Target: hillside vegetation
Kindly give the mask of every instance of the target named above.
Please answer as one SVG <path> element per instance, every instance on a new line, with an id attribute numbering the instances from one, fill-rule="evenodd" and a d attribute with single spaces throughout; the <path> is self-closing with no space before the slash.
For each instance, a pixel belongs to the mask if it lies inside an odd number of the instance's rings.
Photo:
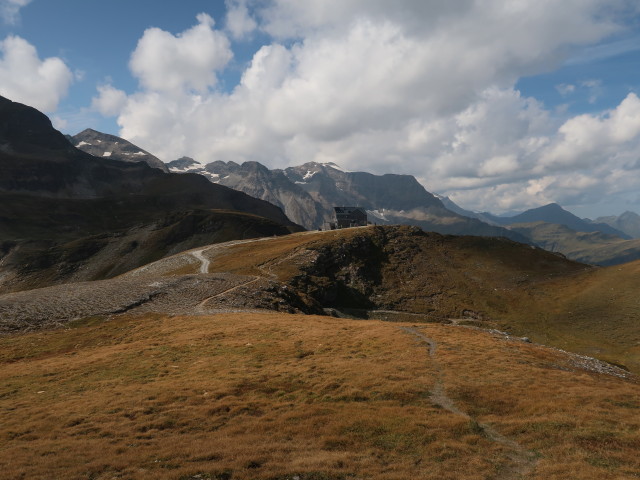
<path id="1" fill-rule="evenodd" d="M 640 422 L 639 386 L 635 378 L 615 369 L 605 370 L 596 362 L 500 335 L 457 326 L 395 323 L 297 315 L 240 313 L 209 316 L 120 316 L 107 321 L 88 319 L 70 324 L 68 329 L 0 337 L 0 466 L 4 478 L 129 479 L 397 479 L 613 479 L 637 477 Z"/>
<path id="2" fill-rule="evenodd" d="M 502 330 L 529 337 L 534 341 L 597 357 L 640 373 L 640 305 L 636 293 L 640 287 L 640 262 L 605 268 L 590 267 L 540 249 L 503 239 L 448 236 L 425 232 L 413 227 L 368 227 L 338 231 L 311 232 L 210 246 L 169 257 L 95 286 L 89 283 L 76 286 L 72 284 L 0 296 L 0 316 L 21 320 L 1 324 L 0 329 L 10 330 L 39 328 L 84 316 L 107 315 L 124 311 L 187 314 L 252 308 L 305 313 L 326 313 L 356 317 L 466 324 Z M 208 262 L 203 272 L 202 258 Z"/>
<path id="3" fill-rule="evenodd" d="M 369 316 L 377 311 L 409 312 L 418 321 L 459 322 L 504 330 L 531 337 L 535 341 L 598 357 L 640 372 L 640 305 L 636 293 L 640 287 L 640 262 L 605 268 L 596 268 L 568 260 L 561 256 L 504 239 L 444 236 L 409 227 L 371 227 L 341 231 L 288 236 L 264 242 L 238 244 L 217 252 L 209 271 L 262 276 L 266 272 L 291 286 L 306 300 L 309 308 L 336 308 L 357 315 Z"/>

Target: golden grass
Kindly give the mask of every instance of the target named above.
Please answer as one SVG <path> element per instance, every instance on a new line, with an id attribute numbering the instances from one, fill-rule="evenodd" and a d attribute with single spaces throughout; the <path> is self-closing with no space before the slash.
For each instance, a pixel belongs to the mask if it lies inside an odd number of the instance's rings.
<path id="1" fill-rule="evenodd" d="M 588 372 L 576 366 L 572 359 L 556 351 L 525 343 L 509 341 L 499 337 L 489 343 L 487 334 L 478 335 L 472 330 L 441 329 L 438 336 L 440 342 L 439 361 L 446 372 L 446 383 L 451 394 L 464 409 L 471 413 L 481 422 L 487 422 L 509 437 L 515 439 L 539 456 L 537 467 L 531 478 L 611 479 L 640 478 L 640 399 L 637 378 L 622 382 L 616 377 Z"/>
<path id="2" fill-rule="evenodd" d="M 395 310 L 429 314 L 436 320 L 449 317 L 459 318 L 464 310 L 479 312 L 487 325 L 531 337 L 538 342 L 592 356 L 627 367 L 633 372 L 640 373 L 640 304 L 637 293 L 640 288 L 640 261 L 608 268 L 592 268 L 564 260 L 554 255 L 514 243 L 476 237 L 434 236 L 400 237 L 400 242 L 385 245 L 389 256 L 380 266 L 381 286 L 376 293 L 376 302 L 386 304 Z M 379 228 L 370 227 L 326 232 L 309 232 L 233 246 L 217 253 L 209 271 L 254 275 L 275 275 L 280 281 L 287 281 L 300 272 L 300 266 L 310 261 L 304 253 L 330 244 L 345 244 L 359 236 L 375 236 Z"/>
<path id="3" fill-rule="evenodd" d="M 611 362 L 624 365 L 633 372 L 640 373 L 640 303 L 637 292 L 640 287 L 640 260 L 627 264 L 591 270 L 574 276 L 555 278 L 523 289 L 519 296 L 519 305 L 514 305 L 504 317 L 505 323 L 524 334 L 531 336 L 536 341 L 592 356 Z"/>
<path id="4" fill-rule="evenodd" d="M 367 232 L 371 233 L 371 229 L 354 228 L 333 231 L 313 232 L 302 232 L 270 239 L 266 241 L 259 241 L 234 245 L 216 255 L 215 260 L 211 265 L 209 272 L 226 272 L 247 275 L 259 275 L 272 274 L 282 281 L 287 281 L 293 276 L 300 273 L 299 264 L 293 263 L 287 260 L 300 251 L 313 249 L 321 245 L 336 242 L 343 242 Z"/>
<path id="5" fill-rule="evenodd" d="M 402 324 L 278 314 L 227 314 L 202 317 L 144 316 L 78 322 L 73 329 L 0 337 L 0 469 L 3 478 L 180 479 L 194 478 L 283 479 L 299 475 L 301 479 L 375 478 L 486 479 L 500 474 L 509 464 L 510 448 L 487 437 L 476 421 L 487 422 L 540 457 L 533 478 L 632 478 L 640 469 L 638 460 L 640 416 L 637 383 L 575 370 L 563 355 L 538 347 L 493 338 L 488 334 L 463 328 L 427 325 L 420 330 L 439 343 L 435 358 L 429 357 L 424 342 L 400 329 Z M 430 394 L 438 381 L 473 419 L 450 413 L 432 404 Z"/>

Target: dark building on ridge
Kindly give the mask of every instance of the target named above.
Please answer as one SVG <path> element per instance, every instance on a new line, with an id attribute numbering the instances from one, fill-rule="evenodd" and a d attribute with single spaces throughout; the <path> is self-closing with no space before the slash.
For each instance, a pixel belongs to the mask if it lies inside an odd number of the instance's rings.
<path id="1" fill-rule="evenodd" d="M 362 226 L 366 226 L 368 223 L 367 214 L 365 209 L 358 207 L 334 207 L 335 215 L 335 228 L 344 228 Z"/>

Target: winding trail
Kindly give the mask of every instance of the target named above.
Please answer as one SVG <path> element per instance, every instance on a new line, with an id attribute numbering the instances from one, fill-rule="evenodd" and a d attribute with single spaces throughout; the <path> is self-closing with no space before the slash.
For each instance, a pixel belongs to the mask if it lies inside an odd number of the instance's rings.
<path id="1" fill-rule="evenodd" d="M 534 470 L 537 464 L 535 454 L 531 451 L 527 450 L 515 441 L 501 434 L 488 424 L 482 423 L 466 412 L 457 407 L 454 401 L 447 395 L 444 385 L 442 368 L 436 358 L 438 345 L 436 341 L 428 337 L 414 327 L 400 327 L 403 331 L 418 338 L 428 345 L 428 354 L 437 373 L 436 382 L 431 392 L 430 399 L 436 405 L 454 414 L 459 415 L 471 421 L 475 422 L 489 440 L 500 444 L 508 448 L 507 458 L 509 463 L 502 468 L 493 479 L 498 480 L 514 480 L 523 478 Z"/>
<path id="2" fill-rule="evenodd" d="M 209 246 L 201 249 L 190 251 L 189 253 L 199 261 L 201 262 L 199 273 L 203 273 L 204 274 L 209 273 L 210 260 L 204 256 L 203 252 L 209 249 Z"/>
<path id="3" fill-rule="evenodd" d="M 211 300 L 215 298 L 229 293 L 242 287 L 244 287 L 256 282 L 263 278 L 256 276 L 240 284 L 208 297 L 201 301 L 196 307 L 196 311 L 199 313 L 205 313 L 207 312 L 206 308 L 206 304 Z"/>

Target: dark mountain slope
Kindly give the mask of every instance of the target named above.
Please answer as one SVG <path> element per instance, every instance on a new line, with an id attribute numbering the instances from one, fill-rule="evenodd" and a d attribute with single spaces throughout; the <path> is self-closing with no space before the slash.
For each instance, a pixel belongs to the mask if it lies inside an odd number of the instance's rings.
<path id="1" fill-rule="evenodd" d="M 204 244 L 254 236 L 281 234 L 301 229 L 288 219 L 278 207 L 223 186 L 215 185 L 198 175 L 180 175 L 164 173 L 141 162 L 129 163 L 95 157 L 73 147 L 63 135 L 55 130 L 46 116 L 32 108 L 0 97 L 0 230 L 0 288 L 15 288 L 25 265 L 37 265 L 40 258 L 51 258 L 45 253 L 52 249 L 96 235 L 112 235 L 110 242 L 136 241 L 140 246 L 136 257 L 141 261 L 175 252 L 175 243 L 170 235 L 164 241 L 155 241 L 149 252 L 144 252 L 144 237 L 134 236 L 135 231 L 152 229 L 176 222 L 175 215 L 188 217 L 196 211 L 209 216 L 211 225 L 216 224 L 223 209 L 226 226 L 219 232 L 205 228 L 209 234 L 199 238 Z M 242 230 L 231 227 L 235 214 L 242 216 Z M 66 281 L 69 275 L 61 274 L 54 281 Z M 92 256 L 84 253 L 83 262 Z"/>

